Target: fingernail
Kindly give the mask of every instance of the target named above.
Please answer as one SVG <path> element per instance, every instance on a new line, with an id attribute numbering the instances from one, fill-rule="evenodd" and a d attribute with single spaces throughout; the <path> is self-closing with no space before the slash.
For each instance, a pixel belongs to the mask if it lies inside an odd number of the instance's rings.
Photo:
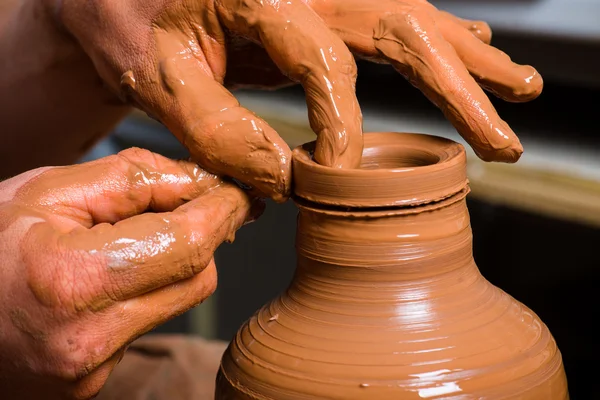
<path id="1" fill-rule="evenodd" d="M 544 85 L 543 80 L 540 74 L 533 67 L 529 66 L 522 66 L 522 72 L 521 83 L 516 89 L 516 96 L 518 96 L 519 100 L 525 102 L 533 100 L 537 98 L 541 94 Z"/>
<path id="2" fill-rule="evenodd" d="M 484 22 L 480 21 L 476 21 L 470 26 L 469 30 L 474 34 L 483 42 L 489 44 L 491 43 L 492 36 L 492 32 L 488 24 Z"/>
<path id="3" fill-rule="evenodd" d="M 507 163 L 516 163 L 520 158 L 523 153 L 523 147 L 520 142 L 516 141 L 509 147 L 502 150 L 498 152 L 498 160 Z"/>
<path id="4" fill-rule="evenodd" d="M 290 195 L 289 191 L 288 189 L 287 191 L 285 187 L 281 187 L 271 194 L 270 198 L 277 203 L 284 203 L 289 199 Z"/>
<path id="5" fill-rule="evenodd" d="M 474 150 L 478 157 L 484 161 L 489 162 L 494 162 L 515 163 L 519 160 L 523 152 L 523 148 L 521 144 L 517 139 L 509 146 L 503 149 L 481 150 Z"/>

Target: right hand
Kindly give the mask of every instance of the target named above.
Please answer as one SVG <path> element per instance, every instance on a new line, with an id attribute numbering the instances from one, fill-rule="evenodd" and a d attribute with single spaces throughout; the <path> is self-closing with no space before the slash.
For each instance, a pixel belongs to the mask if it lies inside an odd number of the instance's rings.
<path id="1" fill-rule="evenodd" d="M 43 168 L 30 171 L 0 183 L 0 353 L 0 397 L 10 399 L 43 399 L 88 398 L 97 393 L 131 342 L 149 330 L 200 303 L 216 290 L 217 277 L 213 254 L 222 241 L 231 241 L 237 229 L 258 216 L 264 205 L 260 200 L 254 200 L 238 187 L 201 170 L 195 163 L 171 160 L 144 150 L 130 149 L 119 154 L 76 166 Z"/>
<path id="2" fill-rule="evenodd" d="M 263 120 L 241 106 L 228 89 L 246 86 L 273 88 L 292 83 L 302 84 L 306 95 L 310 125 L 318 136 L 314 157 L 318 163 L 332 167 L 355 168 L 359 166 L 363 148 L 361 111 L 355 93 L 356 69 L 354 56 L 392 65 L 435 103 L 480 157 L 487 161 L 515 162 L 521 155 L 522 147 L 514 132 L 499 116 L 481 86 L 509 102 L 529 101 L 540 94 L 544 82 L 533 67 L 517 65 L 505 54 L 489 45 L 491 32 L 485 23 L 462 20 L 439 10 L 424 0 L 45 0 L 61 31 L 67 32 L 91 59 L 100 77 L 113 92 L 163 122 L 187 148 L 195 161 L 212 173 L 235 178 L 250 186 L 260 194 L 283 202 L 291 193 L 291 152 L 280 136 Z"/>

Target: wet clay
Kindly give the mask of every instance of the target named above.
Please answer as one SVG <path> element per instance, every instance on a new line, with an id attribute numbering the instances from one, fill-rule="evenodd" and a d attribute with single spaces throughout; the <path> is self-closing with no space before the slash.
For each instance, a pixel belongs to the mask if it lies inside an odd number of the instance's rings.
<path id="1" fill-rule="evenodd" d="M 102 289 L 88 300 L 85 295 L 80 299 L 82 307 L 101 308 L 117 299 L 124 300 L 165 286 L 197 274 L 211 262 L 215 250 L 224 241 L 232 242 L 237 229 L 262 213 L 265 204 L 258 199 L 249 197 L 237 186 L 205 171 L 192 162 L 171 160 L 134 147 L 116 155 L 82 165 L 47 169 L 31 178 L 16 191 L 10 202 L 0 204 L 0 234 L 20 219 L 36 217 L 48 223 L 33 224 L 25 235 L 22 245 L 24 262 L 43 265 L 38 254 L 25 251 L 36 241 L 38 249 L 48 247 L 48 255 L 57 240 L 66 251 L 79 253 L 80 260 L 98 265 L 98 281 L 118 286 L 118 295 Z M 37 288 L 32 286 L 31 290 L 44 305 L 60 305 L 62 292 Z M 40 279 L 56 267 L 56 275 L 61 273 L 62 264 L 44 266 Z M 95 274 L 88 267 L 83 274 Z M 56 258 L 65 257 L 57 253 Z"/>
<path id="2" fill-rule="evenodd" d="M 489 45 L 492 33 L 484 22 L 465 21 L 445 12 L 441 12 L 426 1 L 398 1 L 392 0 L 372 2 L 367 7 L 362 0 L 339 1 L 315 0 L 311 3 L 331 29 L 338 34 L 357 55 L 369 59 L 381 60 L 390 64 L 440 108 L 446 117 L 471 146 L 479 157 L 487 161 L 517 162 L 523 150 L 518 139 L 506 122 L 501 119 L 480 86 L 506 101 L 517 102 L 529 101 L 540 95 L 543 85 L 541 77 L 533 67 L 514 64 L 506 54 Z"/>
<path id="3" fill-rule="evenodd" d="M 143 110 L 166 125 L 188 149 L 194 160 L 210 173 L 231 177 L 252 187 L 256 194 L 284 202 L 291 193 L 291 151 L 279 135 L 262 119 L 240 105 L 229 90 L 242 87 L 273 89 L 293 83 L 302 85 L 305 91 L 310 125 L 317 136 L 313 159 L 323 166 L 348 169 L 359 167 L 363 147 L 361 110 L 355 94 L 356 58 L 391 64 L 435 103 L 481 158 L 490 161 L 515 162 L 523 149 L 512 130 L 498 115 L 482 88 L 512 102 L 528 101 L 538 96 L 544 84 L 533 67 L 514 64 L 508 56 L 490 45 L 491 31 L 484 22 L 463 20 L 439 10 L 424 0 L 268 0 L 213 0 L 151 1 L 135 0 L 107 3 L 47 0 L 48 10 L 61 32 L 67 32 L 85 52 L 102 80 L 119 99 Z"/>
<path id="4" fill-rule="evenodd" d="M 365 143 L 362 160 L 360 168 L 345 170 L 329 168 L 313 162 L 314 141 L 294 150 L 294 194 L 301 198 L 322 204 L 349 207 L 373 207 L 418 205 L 442 199 L 458 192 L 467 185 L 467 179 L 465 165 L 466 157 L 463 149 L 455 143 L 438 137 L 421 135 L 399 135 L 395 133 L 382 133 L 375 135 L 370 135 Z"/>
<path id="5" fill-rule="evenodd" d="M 372 175 L 383 181 L 369 188 L 355 171 L 338 170 L 329 177 L 319 168 L 300 167 L 297 178 L 324 184 L 303 187 L 312 199 L 296 198 L 299 211 L 296 244 L 298 260 L 294 280 L 284 293 L 257 312 L 238 332 L 225 353 L 217 379 L 216 400 L 275 399 L 279 400 L 317 398 L 340 399 L 529 399 L 568 400 L 567 384 L 560 353 L 548 329 L 535 313 L 487 281 L 480 273 L 472 257 L 472 238 L 466 201 L 468 186 L 464 177 L 465 163 L 463 146 L 447 140 L 423 135 L 382 133 L 366 134 L 362 173 Z M 413 175 L 432 166 L 450 171 L 446 179 L 428 179 L 426 172 L 419 181 L 435 184 L 429 193 L 417 185 L 414 197 L 408 190 L 386 194 L 383 180 L 398 186 L 412 183 Z M 317 203 L 320 195 L 332 197 L 331 186 L 340 180 L 340 172 L 346 179 L 340 195 L 326 205 Z M 294 151 L 294 166 L 307 163 L 306 150 L 310 145 Z M 364 192 L 350 189 L 351 175 Z M 393 195 L 397 195 L 395 207 L 388 204 Z"/>

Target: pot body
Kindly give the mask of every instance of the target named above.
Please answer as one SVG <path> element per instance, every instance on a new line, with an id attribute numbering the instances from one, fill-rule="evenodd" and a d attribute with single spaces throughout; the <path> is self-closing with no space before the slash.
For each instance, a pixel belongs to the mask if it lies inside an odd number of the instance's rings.
<path id="1" fill-rule="evenodd" d="M 440 202 L 408 209 L 354 212 L 324 210 L 313 206 L 299 205 L 297 236 L 297 272 L 291 285 L 281 296 L 259 310 L 239 331 L 224 355 L 217 379 L 216 400 L 262 399 L 293 400 L 320 398 L 335 399 L 568 399 L 567 385 L 560 353 L 547 327 L 534 312 L 486 280 L 480 273 L 472 257 L 472 238 L 464 191 Z M 497 251 L 510 251 L 500 243 Z"/>
<path id="2" fill-rule="evenodd" d="M 547 327 L 534 312 L 486 280 L 480 273 L 472 257 L 472 236 L 466 202 L 467 188 L 465 148 L 454 142 L 433 136 L 398 133 L 371 133 L 365 135 L 361 169 L 346 170 L 318 166 L 312 159 L 313 143 L 294 150 L 293 171 L 299 213 L 296 239 L 297 269 L 292 283 L 283 294 L 261 309 L 243 325 L 224 354 L 217 378 L 216 400 L 395 399 L 485 399 L 568 400 L 567 383 L 559 350 Z M 511 252 L 503 243 L 498 243 L 497 252 Z"/>

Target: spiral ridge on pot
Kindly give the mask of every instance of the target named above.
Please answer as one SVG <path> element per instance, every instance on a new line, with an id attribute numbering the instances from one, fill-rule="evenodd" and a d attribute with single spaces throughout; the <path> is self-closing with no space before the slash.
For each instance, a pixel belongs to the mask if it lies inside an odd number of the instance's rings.
<path id="1" fill-rule="evenodd" d="M 447 178 L 436 178 L 436 191 L 445 195 L 428 198 L 428 185 L 419 186 L 412 197 L 406 196 L 394 207 L 385 199 L 394 189 L 374 194 L 382 185 L 347 202 L 341 194 L 325 194 L 330 200 L 323 202 L 306 199 L 323 190 L 319 185 L 300 185 L 298 226 L 296 242 L 298 260 L 296 274 L 290 286 L 283 294 L 261 309 L 241 328 L 225 353 L 217 379 L 216 400 L 251 399 L 261 400 L 340 399 L 524 399 L 566 400 L 568 395 L 561 355 L 548 329 L 535 313 L 487 281 L 480 273 L 472 257 L 472 237 L 465 197 L 468 192 L 464 166 L 464 149 L 455 146 L 459 154 L 446 158 L 459 164 Z M 405 138 L 412 144 L 415 134 L 382 134 L 399 136 L 377 143 L 376 165 L 383 166 L 382 158 L 396 161 L 416 152 L 403 149 L 403 157 L 381 156 L 384 143 Z M 382 181 L 411 182 L 396 167 L 386 171 L 366 169 L 365 173 L 379 173 Z M 428 154 L 438 154 L 449 145 L 444 138 Z M 347 195 L 358 190 L 347 184 L 342 190 Z M 409 192 L 407 188 L 399 188 L 396 194 Z M 373 205 L 375 198 L 387 204 Z M 305 156 L 306 148 L 294 156 Z"/>

